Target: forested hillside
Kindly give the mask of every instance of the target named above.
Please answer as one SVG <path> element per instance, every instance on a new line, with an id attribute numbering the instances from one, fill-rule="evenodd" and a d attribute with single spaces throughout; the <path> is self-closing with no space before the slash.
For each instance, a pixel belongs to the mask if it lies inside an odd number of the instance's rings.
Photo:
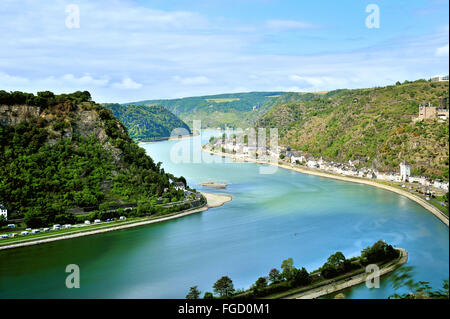
<path id="1" fill-rule="evenodd" d="M 168 179 L 179 180 L 166 172 L 130 139 L 123 124 L 113 116 L 111 111 L 91 101 L 90 92 L 77 92 L 66 95 L 55 95 L 51 92 L 40 92 L 36 95 L 19 92 L 8 93 L 0 90 L 0 177 L 0 203 L 4 204 L 15 217 L 25 217 L 25 221 L 31 228 L 55 222 L 73 222 L 74 216 L 68 213 L 66 209 L 78 207 L 95 207 L 102 203 L 133 203 L 144 201 L 155 204 L 159 195 L 173 201 L 183 198 L 183 192 L 175 189 Z"/>
<path id="2" fill-rule="evenodd" d="M 156 106 L 136 105 L 104 104 L 104 106 L 112 111 L 114 116 L 118 118 L 127 128 L 131 138 L 137 141 L 149 141 L 162 138 L 169 137 L 173 134 L 178 135 L 187 135 L 192 133 L 189 126 L 168 110 L 161 106 Z"/>
<path id="3" fill-rule="evenodd" d="M 266 102 L 284 93 L 282 92 L 251 92 L 249 93 L 244 93 L 224 94 L 208 96 L 192 97 L 178 99 L 162 100 L 149 100 L 131 103 L 137 105 L 143 104 L 148 105 L 162 105 L 192 127 L 192 120 L 201 120 L 203 128 L 210 127 L 214 128 L 219 127 L 236 127 L 244 128 L 253 125 L 256 120 L 268 110 L 263 106 Z"/>
<path id="4" fill-rule="evenodd" d="M 448 180 L 449 150 L 449 132 L 448 123 L 437 119 L 413 123 L 412 119 L 418 116 L 419 104 L 428 103 L 438 106 L 440 97 L 447 97 L 446 107 L 448 108 L 448 82 L 433 82 L 420 80 L 396 85 L 366 89 L 342 90 L 333 91 L 323 94 L 289 94 L 278 99 L 286 99 L 288 103 L 281 103 L 272 108 L 258 120 L 256 127 L 278 127 L 280 135 L 280 142 L 295 149 L 306 151 L 314 156 L 342 162 L 357 159 L 361 162 L 360 166 L 373 167 L 382 171 L 398 171 L 400 162 L 405 159 L 412 164 L 412 174 L 444 179 Z"/>

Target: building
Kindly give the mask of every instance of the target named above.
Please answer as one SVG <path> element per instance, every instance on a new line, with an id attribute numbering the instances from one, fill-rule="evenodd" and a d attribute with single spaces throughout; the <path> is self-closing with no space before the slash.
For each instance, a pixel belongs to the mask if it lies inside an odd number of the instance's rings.
<path id="1" fill-rule="evenodd" d="M 408 162 L 404 161 L 400 163 L 400 177 L 401 181 L 408 181 L 408 179 L 410 175 L 410 165 Z"/>
<path id="2" fill-rule="evenodd" d="M 438 76 L 433 77 L 429 80 L 431 80 L 431 82 L 436 82 L 449 81 L 449 75 L 443 75 L 445 76 L 440 75 Z"/>
<path id="3" fill-rule="evenodd" d="M 449 117 L 449 110 L 444 107 L 446 106 L 439 108 L 437 108 L 430 103 L 426 103 L 423 105 L 419 105 L 419 116 L 414 120 L 417 121 L 429 119 L 436 119 L 438 118 L 443 120 L 447 120 Z M 440 105 L 445 105 L 442 103 L 446 103 L 446 100 L 440 100 Z"/>
<path id="4" fill-rule="evenodd" d="M 185 190 L 185 186 L 183 182 L 174 182 L 173 184 L 176 190 Z"/>
<path id="5" fill-rule="evenodd" d="M 2 204 L 0 204 L 0 216 L 4 216 L 5 220 L 7 220 L 7 211 L 6 207 Z"/>

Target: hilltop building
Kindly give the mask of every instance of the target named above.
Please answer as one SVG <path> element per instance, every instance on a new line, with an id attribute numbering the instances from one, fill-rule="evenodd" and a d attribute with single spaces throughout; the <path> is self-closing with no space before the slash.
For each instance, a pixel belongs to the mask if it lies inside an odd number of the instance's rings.
<path id="1" fill-rule="evenodd" d="M 439 118 L 440 119 L 445 120 L 449 119 L 449 111 L 446 107 L 446 98 L 442 98 L 441 100 L 440 98 L 440 107 L 442 108 L 438 108 L 434 106 L 430 103 L 424 103 L 424 105 L 420 104 L 419 107 L 419 116 L 413 120 L 417 121 L 429 119 L 435 119 Z"/>
<path id="2" fill-rule="evenodd" d="M 0 216 L 4 216 L 5 220 L 7 220 L 7 211 L 6 207 L 2 204 L 0 204 Z"/>
<path id="3" fill-rule="evenodd" d="M 449 75 L 443 75 L 445 76 L 440 75 L 438 76 L 433 77 L 429 80 L 431 80 L 431 82 L 436 82 L 449 81 Z"/>
<path id="4" fill-rule="evenodd" d="M 410 174 L 410 164 L 406 161 L 404 161 L 400 163 L 400 175 L 401 181 L 408 181 Z"/>

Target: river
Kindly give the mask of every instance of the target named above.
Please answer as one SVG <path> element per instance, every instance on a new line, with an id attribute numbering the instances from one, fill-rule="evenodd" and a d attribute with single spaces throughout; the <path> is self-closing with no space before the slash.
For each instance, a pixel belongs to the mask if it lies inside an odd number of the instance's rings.
<path id="1" fill-rule="evenodd" d="M 205 130 L 201 136 L 177 141 L 167 141 L 142 145 L 155 161 L 161 161 L 166 171 L 186 177 L 189 185 L 199 190 L 230 194 L 234 199 L 221 207 L 167 222 L 130 229 L 0 252 L 0 298 L 184 298 L 190 287 L 197 285 L 202 292 L 211 291 L 213 283 L 222 276 L 227 275 L 233 280 L 235 288 L 248 288 L 258 277 L 267 275 L 271 268 L 280 268 L 282 260 L 292 257 L 295 265 L 311 271 L 321 266 L 330 254 L 340 250 L 347 257 L 358 255 L 362 249 L 381 239 L 397 247 L 405 248 L 409 253 L 408 265 L 413 267 L 413 280 L 430 282 L 434 288 L 440 288 L 444 279 L 449 279 L 449 230 L 445 225 L 419 205 L 405 197 L 373 187 L 302 174 L 278 168 L 273 174 L 260 174 L 261 165 L 251 163 L 238 163 L 213 155 L 202 153 L 198 146 L 218 132 Z M 344 291 L 347 298 L 386 298 L 397 291 L 393 289 L 390 275 L 382 278 L 380 289 L 368 289 L 363 284 Z M 65 285 L 67 264 L 77 264 L 80 268 L 80 289 L 68 289 Z M 171 162 L 171 151 L 183 146 L 191 150 L 191 161 L 184 163 Z M 213 190 L 204 188 L 199 185 L 208 181 L 228 183 L 226 190 Z M 193 163 L 193 159 L 201 155 L 209 162 Z"/>

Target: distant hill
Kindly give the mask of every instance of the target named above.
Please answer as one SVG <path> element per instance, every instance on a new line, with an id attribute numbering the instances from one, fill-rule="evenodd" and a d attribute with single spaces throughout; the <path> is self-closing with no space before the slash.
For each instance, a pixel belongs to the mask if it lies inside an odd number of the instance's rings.
<path id="1" fill-rule="evenodd" d="M 0 202 L 18 217 L 24 217 L 28 227 L 40 227 L 54 223 L 73 223 L 76 217 L 66 211 L 72 208 L 98 207 L 102 204 L 111 204 L 134 203 L 142 201 L 150 203 L 151 207 L 157 207 L 158 196 L 164 197 L 169 201 L 175 201 L 183 198 L 183 191 L 177 191 L 170 181 L 184 180 L 184 178 L 176 178 L 162 169 L 160 163 L 156 163 L 128 136 L 126 127 L 114 116 L 111 111 L 92 101 L 88 91 L 69 94 L 55 95 L 51 92 L 38 92 L 37 97 L 30 93 L 14 92 L 10 93 L 0 90 Z"/>
<path id="2" fill-rule="evenodd" d="M 137 141 L 149 141 L 169 137 L 173 134 L 187 135 L 192 133 L 189 126 L 172 113 L 165 108 L 161 106 L 134 105 L 134 104 L 127 105 L 113 104 L 104 104 L 104 106 L 112 111 L 114 116 L 118 118 L 127 128 L 131 138 Z"/>
<path id="3" fill-rule="evenodd" d="M 249 93 L 239 93 L 192 97 L 176 99 L 160 100 L 148 100 L 130 103 L 126 104 L 143 105 L 159 105 L 163 106 L 176 115 L 192 128 L 193 120 L 202 120 L 202 127 L 210 127 L 214 128 L 219 127 L 226 127 L 245 128 L 253 125 L 256 120 L 269 109 L 263 105 L 272 99 L 283 94 L 283 92 L 251 92 Z"/>
<path id="4" fill-rule="evenodd" d="M 430 120 L 413 123 L 412 118 L 417 117 L 419 104 L 428 103 L 438 106 L 440 97 L 447 97 L 447 109 L 449 92 L 448 82 L 433 82 L 420 80 L 389 86 L 366 89 L 338 90 L 320 94 L 307 94 L 289 93 L 279 97 L 271 103 L 279 103 L 272 108 L 257 121 L 256 127 L 279 127 L 280 143 L 290 146 L 295 149 L 305 151 L 314 156 L 342 162 L 357 159 L 361 161 L 361 166 L 372 167 L 382 171 L 398 171 L 400 161 L 405 160 L 411 163 L 412 175 L 421 175 L 449 180 L 449 134 L 448 121 Z"/>

